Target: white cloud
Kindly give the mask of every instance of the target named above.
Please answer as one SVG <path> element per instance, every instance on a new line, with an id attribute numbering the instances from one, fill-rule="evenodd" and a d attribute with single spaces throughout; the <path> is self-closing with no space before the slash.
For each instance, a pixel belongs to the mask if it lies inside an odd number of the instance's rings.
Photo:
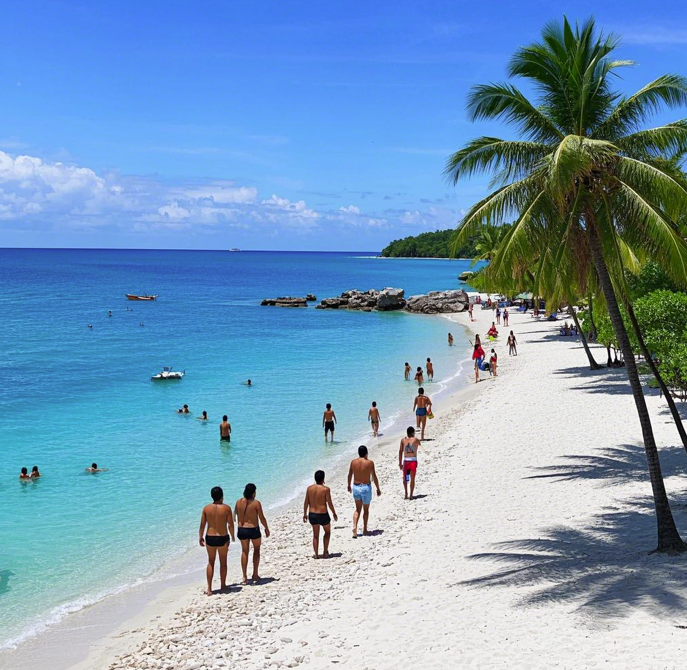
<path id="1" fill-rule="evenodd" d="M 340 207 L 340 211 L 344 213 L 353 214 L 357 215 L 361 214 L 361 211 L 359 207 L 353 205 L 349 205 L 349 206 Z"/>

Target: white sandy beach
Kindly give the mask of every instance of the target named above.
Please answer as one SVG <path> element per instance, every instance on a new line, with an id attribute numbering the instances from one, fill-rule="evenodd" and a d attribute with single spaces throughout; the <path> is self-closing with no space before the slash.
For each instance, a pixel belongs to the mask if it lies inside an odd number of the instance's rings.
<path id="1" fill-rule="evenodd" d="M 352 503 L 340 472 L 329 480 L 340 521 L 334 525 L 330 560 L 312 560 L 310 526 L 302 523 L 298 505 L 271 522 L 272 537 L 263 542 L 262 584 L 240 587 L 236 562 L 230 562 L 230 593 L 203 597 L 204 574 L 199 571 L 196 584 L 155 600 L 142 615 L 99 643 L 78 670 L 110 668 L 261 668 L 266 667 L 349 668 L 579 668 L 583 667 L 678 668 L 687 649 L 687 558 L 648 555 L 655 545 L 655 527 L 639 426 L 624 369 L 589 373 L 581 346 L 574 338 L 558 338 L 556 325 L 514 314 L 510 320 L 519 342 L 519 357 L 508 357 L 503 326 L 499 343 L 500 377 L 477 384 L 478 393 L 458 393 L 429 426 L 428 437 L 421 448 L 415 501 L 404 501 L 395 439 L 370 448 L 381 480 L 383 497 L 374 499 L 371 510 L 372 537 L 351 538 Z M 667 484 L 678 526 L 687 537 L 685 494 L 687 459 L 663 402 L 653 393 L 649 402 Z M 492 317 L 475 312 L 482 333 Z M 605 362 L 605 350 L 597 348 L 597 359 Z M 454 317 L 465 324 L 466 314 Z"/>

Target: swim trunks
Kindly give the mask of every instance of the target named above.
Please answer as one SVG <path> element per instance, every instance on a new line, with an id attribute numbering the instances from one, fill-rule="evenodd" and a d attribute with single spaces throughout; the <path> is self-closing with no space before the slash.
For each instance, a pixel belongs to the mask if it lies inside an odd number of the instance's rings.
<path id="1" fill-rule="evenodd" d="M 416 410 L 416 416 L 426 416 L 427 414 L 427 408 L 422 408 L 418 407 Z"/>
<path id="2" fill-rule="evenodd" d="M 404 473 L 416 472 L 417 468 L 417 460 L 404 459 L 403 469 Z"/>
<path id="3" fill-rule="evenodd" d="M 230 436 L 221 436 L 220 439 L 222 441 L 230 441 Z"/>
<path id="4" fill-rule="evenodd" d="M 334 432 L 335 428 L 335 425 L 333 421 L 325 421 L 325 432 L 329 431 Z"/>
<path id="5" fill-rule="evenodd" d="M 239 540 L 255 540 L 261 538 L 261 533 L 259 529 L 260 528 L 241 527 L 237 531 L 237 536 Z"/>
<path id="6" fill-rule="evenodd" d="M 331 519 L 328 513 L 316 513 L 310 512 L 308 516 L 309 521 L 312 526 L 319 525 L 325 526 L 331 524 Z"/>
<path id="7" fill-rule="evenodd" d="M 355 500 L 360 500 L 366 505 L 370 505 L 372 498 L 372 487 L 370 483 L 366 484 L 361 484 L 357 483 L 352 485 L 352 493 Z"/>
<path id="8" fill-rule="evenodd" d="M 229 535 L 221 536 L 205 535 L 205 542 L 207 546 L 214 547 L 222 547 L 229 543 Z"/>

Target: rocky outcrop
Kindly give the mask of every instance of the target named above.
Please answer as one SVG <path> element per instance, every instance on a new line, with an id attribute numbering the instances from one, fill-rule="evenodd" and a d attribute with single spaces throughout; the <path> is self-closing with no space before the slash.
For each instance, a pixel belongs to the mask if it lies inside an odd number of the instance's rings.
<path id="1" fill-rule="evenodd" d="M 385 311 L 400 310 L 404 308 L 406 303 L 403 289 L 391 288 L 385 288 L 380 291 L 373 289 L 364 292 L 356 290 L 345 291 L 339 296 L 322 300 L 317 307 L 319 309 L 346 309 L 366 311 Z"/>
<path id="2" fill-rule="evenodd" d="M 293 307 L 307 307 L 307 298 L 301 297 L 293 297 L 288 296 L 284 297 L 280 297 L 273 299 L 264 299 L 261 303 L 262 306 L 270 306 Z"/>
<path id="3" fill-rule="evenodd" d="M 344 309 L 364 311 L 395 311 L 404 309 L 409 312 L 428 314 L 461 312 L 467 309 L 469 302 L 468 296 L 464 290 L 438 291 L 431 292 L 425 295 L 415 295 L 406 300 L 403 289 L 393 288 L 385 288 L 381 290 L 371 289 L 367 291 L 352 290 L 343 292 L 340 296 L 323 299 L 315 308 L 320 309 Z M 307 302 L 316 300 L 315 295 L 309 294 L 305 297 L 283 297 L 262 300 L 261 305 L 289 307 L 307 307 Z"/>
<path id="4" fill-rule="evenodd" d="M 431 292 L 425 295 L 419 295 L 411 296 L 408 300 L 405 309 L 410 312 L 428 314 L 461 312 L 467 309 L 469 302 L 469 298 L 466 292 L 462 290 L 451 290 L 453 291 Z"/>
<path id="5" fill-rule="evenodd" d="M 317 301 L 317 297 L 313 294 L 309 293 L 306 297 L 306 301 L 310 302 L 314 302 Z"/>

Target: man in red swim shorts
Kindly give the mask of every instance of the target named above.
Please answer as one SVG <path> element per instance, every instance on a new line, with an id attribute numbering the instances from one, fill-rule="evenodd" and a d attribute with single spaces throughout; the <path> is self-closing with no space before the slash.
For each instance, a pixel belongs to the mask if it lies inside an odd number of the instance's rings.
<path id="1" fill-rule="evenodd" d="M 405 499 L 413 499 L 417 466 L 417 453 L 421 442 L 415 436 L 415 430 L 412 426 L 407 429 L 407 437 L 401 439 L 399 451 L 399 466 L 403 475 L 403 482 L 405 494 Z M 410 483 L 410 495 L 408 495 L 408 483 Z"/>

